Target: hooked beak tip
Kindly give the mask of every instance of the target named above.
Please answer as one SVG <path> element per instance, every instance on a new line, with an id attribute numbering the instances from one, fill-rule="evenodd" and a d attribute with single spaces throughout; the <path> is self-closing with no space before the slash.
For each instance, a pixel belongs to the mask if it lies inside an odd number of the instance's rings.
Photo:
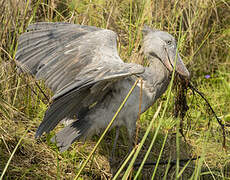
<path id="1" fill-rule="evenodd" d="M 185 78 L 189 80 L 190 78 L 190 74 L 188 70 L 184 64 L 182 60 L 179 55 L 178 53 L 178 59 L 176 65 L 176 69 L 175 69 L 177 73 L 184 77 Z"/>
<path id="2" fill-rule="evenodd" d="M 182 76 L 189 79 L 190 77 L 190 73 L 184 64 L 181 63 L 180 65 L 176 65 L 176 72 Z"/>
<path id="3" fill-rule="evenodd" d="M 186 69 L 187 70 L 182 73 L 178 72 L 178 74 L 179 74 L 185 78 L 189 80 L 190 80 L 191 76 L 188 70 Z"/>

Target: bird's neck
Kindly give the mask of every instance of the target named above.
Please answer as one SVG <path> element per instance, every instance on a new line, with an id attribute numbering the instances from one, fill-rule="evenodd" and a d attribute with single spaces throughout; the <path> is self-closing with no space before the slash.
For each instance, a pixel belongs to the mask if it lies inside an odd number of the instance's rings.
<path id="1" fill-rule="evenodd" d="M 168 70 L 163 64 L 160 60 L 156 59 L 155 59 L 151 61 L 150 60 L 149 68 L 154 75 L 157 75 L 159 81 L 160 79 L 160 81 L 163 80 L 169 79 L 170 75 L 169 71 Z"/>
<path id="2" fill-rule="evenodd" d="M 170 80 L 170 74 L 169 72 L 159 59 L 151 59 L 148 68 L 147 66 L 144 75 L 143 73 L 143 78 L 145 82 L 145 86 L 150 88 L 146 88 L 152 93 L 153 93 L 153 101 L 154 101 L 160 97 L 166 90 L 169 84 Z"/>

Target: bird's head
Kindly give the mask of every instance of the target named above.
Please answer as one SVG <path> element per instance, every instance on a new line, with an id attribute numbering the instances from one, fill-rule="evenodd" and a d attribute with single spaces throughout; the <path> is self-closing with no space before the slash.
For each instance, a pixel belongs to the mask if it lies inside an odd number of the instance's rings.
<path id="1" fill-rule="evenodd" d="M 189 72 L 185 66 L 179 54 L 179 52 L 177 52 L 177 44 L 175 38 L 171 35 L 169 33 L 158 30 L 152 29 L 145 25 L 142 31 L 144 36 L 143 46 L 144 54 L 151 59 L 156 59 L 162 62 L 164 66 L 168 69 L 169 72 L 173 72 L 173 69 L 176 61 L 176 64 L 175 71 L 179 74 L 186 78 L 187 78 L 191 77 Z"/>

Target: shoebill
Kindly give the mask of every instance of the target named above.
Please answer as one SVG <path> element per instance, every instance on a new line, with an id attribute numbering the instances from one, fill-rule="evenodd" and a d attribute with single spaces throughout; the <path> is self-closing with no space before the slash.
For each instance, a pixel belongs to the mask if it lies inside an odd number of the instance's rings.
<path id="1" fill-rule="evenodd" d="M 45 114 L 42 122 L 38 128 L 35 137 L 38 138 L 44 133 L 48 133 L 56 127 L 61 122 L 70 122 L 61 131 L 57 133 L 53 139 L 57 144 L 61 152 L 67 150 L 76 140 L 91 136 L 106 128 L 136 80 L 142 77 L 143 87 L 142 92 L 141 113 L 145 112 L 166 90 L 169 84 L 174 67 L 176 72 L 187 79 L 190 75 L 177 51 L 177 46 L 175 38 L 166 32 L 158 30 L 152 29 L 146 26 L 143 29 L 143 51 L 148 61 L 148 67 L 133 63 L 125 63 L 119 56 L 117 49 L 117 34 L 110 30 L 89 26 L 64 23 L 53 23 L 41 22 L 29 26 L 26 32 L 19 37 L 16 59 L 17 65 L 21 71 L 27 72 L 39 80 L 44 80 L 45 84 L 54 92 L 51 103 Z M 139 82 L 111 127 L 115 127 L 126 126 L 128 133 L 128 137 L 132 143 L 135 132 L 139 108 L 140 83 Z M 116 131 L 116 136 L 112 151 L 114 152 L 119 132 L 119 127 Z"/>

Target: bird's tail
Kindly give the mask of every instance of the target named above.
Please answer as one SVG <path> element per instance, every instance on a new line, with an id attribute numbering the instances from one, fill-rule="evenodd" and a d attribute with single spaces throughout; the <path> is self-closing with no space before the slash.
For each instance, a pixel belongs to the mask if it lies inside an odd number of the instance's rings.
<path id="1" fill-rule="evenodd" d="M 57 146 L 58 147 L 60 152 L 62 152 L 68 149 L 71 145 L 73 143 L 77 140 L 81 138 L 86 136 L 87 132 L 87 131 L 90 127 L 90 125 L 87 121 L 80 119 L 82 120 L 77 120 L 73 122 L 67 126 L 65 127 L 54 136 L 51 140 L 54 144 L 55 142 Z"/>

